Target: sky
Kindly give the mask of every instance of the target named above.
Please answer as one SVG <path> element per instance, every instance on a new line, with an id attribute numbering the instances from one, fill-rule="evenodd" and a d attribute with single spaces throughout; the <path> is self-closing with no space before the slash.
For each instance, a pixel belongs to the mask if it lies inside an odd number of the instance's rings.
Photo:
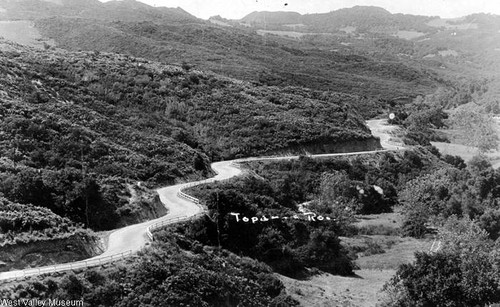
<path id="1" fill-rule="evenodd" d="M 153 6 L 180 7 L 191 14 L 199 18 L 206 19 L 212 16 L 219 15 L 224 18 L 231 19 L 240 19 L 246 15 L 254 11 L 291 11 L 298 12 L 302 14 L 313 13 L 324 13 L 343 8 L 353 7 L 357 5 L 382 7 L 392 13 L 400 13 L 431 16 L 439 16 L 443 18 L 452 18 L 465 16 L 474 13 L 491 13 L 500 15 L 500 0 L 138 0 Z M 105 2 L 110 0 L 100 0 Z"/>

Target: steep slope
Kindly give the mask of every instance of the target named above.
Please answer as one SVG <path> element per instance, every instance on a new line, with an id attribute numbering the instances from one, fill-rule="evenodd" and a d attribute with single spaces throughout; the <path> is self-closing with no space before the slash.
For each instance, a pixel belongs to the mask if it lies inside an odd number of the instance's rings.
<path id="1" fill-rule="evenodd" d="M 33 21 L 36 29 L 42 34 L 42 39 L 53 40 L 57 47 L 75 51 L 84 50 L 121 53 L 167 63 L 179 63 L 186 62 L 197 68 L 267 85 L 290 86 L 301 86 L 323 91 L 327 90 L 358 95 L 369 98 L 371 107 L 376 106 L 375 114 L 385 108 L 388 101 L 401 96 L 410 97 L 432 93 L 441 82 L 437 73 L 418 63 L 402 60 L 397 57 L 365 52 L 369 40 L 353 47 L 345 45 L 353 42 L 310 37 L 300 41 L 267 35 L 263 36 L 255 28 L 241 27 L 237 22 L 235 27 L 220 26 L 194 18 L 180 9 L 155 8 L 135 1 L 113 1 L 102 4 L 91 1 L 76 5 L 64 0 L 61 5 L 35 0 L 28 0 L 37 3 L 34 7 L 43 7 L 43 10 L 30 11 L 24 1 L 10 3 L 0 18 L 5 20 L 26 19 Z M 297 13 L 268 13 L 277 18 L 276 22 L 297 18 L 305 18 Z M 340 12 L 324 18 L 327 25 L 346 13 Z M 386 13 L 377 11 L 376 16 L 365 23 L 367 28 L 373 18 L 383 21 Z M 353 12 L 359 22 L 372 13 Z M 391 20 L 387 23 L 394 23 L 397 18 L 390 14 Z M 403 16 L 400 23 L 411 17 Z M 260 14 L 256 13 L 257 21 Z M 367 109 L 363 104 L 362 109 Z"/>
<path id="2" fill-rule="evenodd" d="M 360 116 L 351 106 L 359 99 L 355 96 L 313 91 L 297 88 L 257 87 L 247 83 L 197 71 L 121 55 L 89 52 L 42 51 L 3 42 L 0 54 L 0 84 L 2 88 L 0 95 L 0 153 L 5 159 L 1 169 L 0 190 L 11 201 L 45 207 L 60 215 L 95 229 L 108 229 L 148 218 L 140 213 L 145 210 L 155 211 L 148 202 L 129 203 L 128 184 L 143 181 L 150 187 L 209 175 L 208 161 L 213 160 L 283 152 L 323 152 L 333 150 L 341 152 L 351 149 L 368 150 L 379 146 Z"/>
<path id="3" fill-rule="evenodd" d="M 134 0 L 114 1 L 103 3 L 97 0 L 61 0 L 57 1 L 29 0 L 3 0 L 0 6 L 3 10 L 0 14 L 0 20 L 32 20 L 57 16 L 62 16 L 70 18 L 82 18 L 112 21 L 119 20 L 125 21 L 160 20 L 167 20 L 170 22 L 198 22 L 197 18 L 179 8 L 173 9 L 163 7 L 157 9 Z"/>
<path id="4" fill-rule="evenodd" d="M 303 158 L 300 156 L 289 156 L 257 157 L 215 162 L 210 165 L 216 174 L 214 177 L 198 181 L 168 186 L 157 190 L 160 200 L 169 210 L 169 214 L 157 219 L 121 228 L 111 233 L 109 237 L 107 249 L 101 254 L 86 260 L 63 264 L 56 266 L 6 272 L 0 274 L 0 280 L 6 280 L 22 276 L 35 276 L 52 269 L 59 272 L 67 271 L 76 268 L 88 268 L 98 266 L 104 263 L 113 262 L 113 255 L 116 261 L 122 258 L 117 255 L 129 255 L 142 249 L 153 237 L 152 232 L 166 225 L 170 225 L 187 220 L 195 219 L 206 213 L 206 208 L 202 208 L 199 200 L 189 195 L 182 196 L 182 191 L 190 187 L 223 181 L 242 175 L 244 172 L 238 164 L 254 161 L 264 161 L 297 160 Z M 402 146 L 396 147 L 385 143 L 383 148 L 372 151 L 366 151 L 310 155 L 309 158 L 320 158 L 374 154 L 391 151 L 406 150 Z M 386 123 L 385 120 L 367 121 L 367 126 L 378 129 L 373 132 L 381 139 L 389 139 L 387 131 L 379 129 L 380 124 Z M 51 214 L 50 210 L 40 210 L 43 212 Z M 0 220 L 0 227 L 7 223 Z M 61 222 L 57 223 L 52 222 L 52 224 L 61 224 Z M 17 214 L 15 210 L 10 209 Z"/>
<path id="5" fill-rule="evenodd" d="M 175 24 L 151 22 L 97 22 L 85 19 L 58 18 L 37 20 L 35 24 L 44 36 L 55 39 L 58 46 L 70 50 L 98 50 L 108 52 L 117 52 L 165 62 L 176 63 L 186 62 L 200 69 L 207 70 L 250 81 L 256 81 L 269 85 L 297 85 L 320 90 L 329 90 L 347 93 L 357 93 L 362 96 L 392 98 L 404 95 L 414 95 L 432 93 L 436 80 L 435 74 L 420 65 L 410 65 L 395 59 L 388 61 L 381 61 L 368 55 L 359 55 L 351 50 L 332 50 L 332 46 L 321 48 L 307 44 L 301 44 L 277 37 L 263 37 L 251 31 L 217 26 L 209 24 Z"/>

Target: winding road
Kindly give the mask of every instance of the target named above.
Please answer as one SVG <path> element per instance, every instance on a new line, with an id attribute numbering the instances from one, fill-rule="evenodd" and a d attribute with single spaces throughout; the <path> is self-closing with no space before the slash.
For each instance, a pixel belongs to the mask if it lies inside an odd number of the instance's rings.
<path id="1" fill-rule="evenodd" d="M 299 156 L 284 156 L 282 157 L 262 157 L 248 158 L 217 162 L 211 164 L 212 169 L 216 172 L 216 176 L 208 179 L 165 187 L 157 190 L 161 201 L 169 210 L 168 215 L 149 221 L 124 227 L 116 230 L 110 234 L 106 251 L 101 255 L 84 260 L 75 262 L 22 270 L 17 270 L 0 273 L 0 280 L 9 280 L 50 273 L 98 266 L 102 264 L 112 262 L 134 254 L 148 244 L 152 238 L 150 230 L 156 227 L 174 223 L 192 218 L 204 213 L 204 210 L 197 201 L 189 200 L 189 196 L 181 193 L 182 189 L 191 186 L 229 179 L 242 174 L 242 170 L 236 164 L 247 161 L 299 159 Z M 369 120 L 366 125 L 371 129 L 373 135 L 380 138 L 383 149 L 371 151 L 309 155 L 314 158 L 341 156 L 356 155 L 378 153 L 383 151 L 402 150 L 402 146 L 397 146 L 389 142 L 390 137 L 388 133 L 392 128 L 386 125 L 384 120 Z"/>
<path id="2" fill-rule="evenodd" d="M 390 141 L 391 137 L 391 133 L 397 129 L 398 127 L 394 125 L 388 125 L 386 119 L 374 119 L 372 120 L 368 120 L 367 123 L 368 128 L 370 129 L 373 135 L 379 137 L 381 146 L 386 149 L 398 150 L 402 149 L 403 145 L 392 141 Z"/>

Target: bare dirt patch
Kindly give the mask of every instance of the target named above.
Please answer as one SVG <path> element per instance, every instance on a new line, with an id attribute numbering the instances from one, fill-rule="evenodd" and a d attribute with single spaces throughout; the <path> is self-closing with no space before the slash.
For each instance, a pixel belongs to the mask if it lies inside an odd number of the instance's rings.
<path id="1" fill-rule="evenodd" d="M 55 41 L 48 39 L 44 38 L 40 33 L 34 26 L 33 22 L 29 21 L 21 21 L 0 21 L 0 36 L 8 40 L 24 45 L 31 46 L 37 48 L 44 48 L 45 45 L 52 46 L 56 46 Z"/>

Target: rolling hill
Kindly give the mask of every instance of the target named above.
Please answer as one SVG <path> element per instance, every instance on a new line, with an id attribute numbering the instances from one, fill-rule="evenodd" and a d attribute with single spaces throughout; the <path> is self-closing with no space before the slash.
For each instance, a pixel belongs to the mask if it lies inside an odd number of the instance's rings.
<path id="1" fill-rule="evenodd" d="M 404 44 L 400 40 L 389 45 L 398 47 L 388 50 L 384 37 L 349 38 L 341 31 L 334 35 L 307 35 L 299 40 L 276 35 L 265 35 L 259 27 L 260 13 L 255 13 L 255 27 L 240 26 L 243 21 L 229 21 L 231 27 L 197 19 L 178 9 L 154 8 L 135 1 L 113 1 L 105 3 L 94 1 L 81 2 L 75 7 L 69 0 L 61 1 L 62 5 L 35 0 L 29 0 L 37 2 L 37 6 L 29 6 L 25 1 L 9 1 L 0 19 L 9 20 L 29 20 L 44 39 L 51 39 L 57 47 L 75 51 L 83 50 L 120 53 L 166 63 L 188 63 L 200 70 L 211 71 L 228 76 L 266 85 L 289 86 L 298 86 L 319 90 L 355 94 L 370 100 L 371 107 L 362 106 L 367 118 L 387 108 L 387 104 L 396 98 L 405 97 L 410 101 L 413 97 L 432 93 L 440 86 L 447 86 L 448 79 L 441 77 L 439 69 L 416 60 L 397 56 L 399 45 Z M 393 16 L 386 23 L 394 24 L 391 29 L 398 30 L 409 29 L 410 25 L 403 23 L 409 18 L 409 24 L 421 24 L 431 18 L 423 17 L 392 15 L 381 9 L 354 8 L 324 16 L 307 15 L 310 31 L 323 32 L 329 30 L 319 27 L 323 23 L 336 27 L 330 19 L 338 20 L 338 25 L 345 20 L 363 21 L 368 15 L 381 22 L 388 16 Z M 265 13 L 274 18 L 277 29 L 291 29 L 282 27 L 282 23 L 291 23 L 306 17 L 293 13 Z M 424 29 L 434 29 L 429 25 Z M 345 15 L 344 19 L 336 18 Z"/>
<path id="2" fill-rule="evenodd" d="M 332 33 L 339 32 L 349 33 L 354 31 L 365 33 L 388 33 L 406 30 L 407 31 L 429 31 L 433 29 L 425 23 L 433 19 L 432 17 L 397 14 L 392 14 L 383 8 L 370 6 L 355 6 L 351 8 L 341 9 L 327 13 L 311 14 L 301 15 L 297 13 L 273 12 L 254 12 L 242 18 L 239 22 L 250 24 L 253 27 L 271 30 L 284 30 L 293 28 L 300 32 Z"/>
<path id="3" fill-rule="evenodd" d="M 103 3 L 97 0 L 57 0 L 53 1 L 41 0 L 4 0 L 0 5 L 2 9 L 0 13 L 0 20 L 34 20 L 58 16 L 62 16 L 70 18 L 83 18 L 96 20 L 117 21 L 132 21 L 155 20 L 153 21 L 167 20 L 170 22 L 200 22 L 198 19 L 180 8 L 155 8 L 134 0 L 114 1 Z"/>
<path id="4" fill-rule="evenodd" d="M 364 120 L 399 108 L 408 112 L 406 137 L 416 145 L 394 154 L 377 152 L 366 156 L 318 161 L 302 156 L 296 161 L 239 164 L 248 168 L 246 177 L 187 190 L 209 209 L 205 217 L 156 232 L 154 242 L 134 257 L 106 268 L 43 278 L 3 287 L 0 292 L 15 298 L 47 298 L 57 293 L 95 305 L 179 304 L 211 305 L 296 306 L 275 274 L 280 273 L 299 278 L 321 273 L 351 275 L 357 267 L 353 257 L 364 254 L 360 264 L 375 258 L 376 280 L 363 273 L 349 279 L 323 278 L 318 289 L 292 286 L 293 296 L 322 298 L 330 306 L 334 300 L 351 305 L 353 290 L 374 290 L 395 273 L 396 266 L 413 260 L 412 251 L 429 250 L 425 241 L 402 244 L 399 235 L 424 236 L 434 216 L 472 215 L 492 237 L 498 238 L 497 172 L 480 159 L 467 165 L 460 158 L 441 154 L 428 144 L 426 133 L 443 124 L 444 109 L 470 103 L 498 114 L 500 17 L 477 14 L 454 20 L 391 13 L 378 7 L 356 7 L 323 14 L 302 15 L 288 12 L 255 12 L 240 20 L 200 20 L 180 9 L 156 8 L 131 0 L 102 3 L 96 0 L 7 0 L 0 2 L 0 33 L 17 32 L 8 38 L 33 47 L 0 39 L 0 242 L 0 271 L 97 254 L 98 239 L 92 231 L 105 231 L 160 216 L 166 211 L 155 197 L 154 188 L 213 176 L 208 164 L 213 161 L 257 156 L 376 150 L 381 142 L 372 136 Z M 331 221 L 290 218 L 299 208 L 332 217 Z M 434 271 L 447 282 L 456 284 L 461 265 L 443 271 L 437 264 Z M 495 251 L 491 243 L 487 261 L 473 266 L 472 272 L 493 272 Z M 345 292 L 323 288 L 324 281 L 347 284 Z M 486 292 L 499 285 L 497 274 L 491 274 L 491 284 L 476 289 Z M 366 213 L 389 214 L 376 221 Z M 255 218 L 239 223 L 234 214 Z M 364 221 L 353 224 L 357 212 Z M 402 298 L 410 292 L 398 287 Z M 455 256 L 445 262 L 459 264 Z M 61 251 L 67 259 L 57 258 Z"/>
<path id="5" fill-rule="evenodd" d="M 0 190 L 9 200 L 23 204 L 29 203 L 49 208 L 55 212 L 94 229 L 110 229 L 127 222 L 149 218 L 140 214 L 140 207 L 148 206 L 143 202 L 129 205 L 127 184 L 144 181 L 149 187 L 209 175 L 208 161 L 281 152 L 316 152 L 372 149 L 379 146 L 352 105 L 359 101 L 356 96 L 289 87 L 284 89 L 264 86 L 255 86 L 249 83 L 191 69 L 187 66 L 179 67 L 118 54 L 91 52 L 72 52 L 34 49 L 2 41 L 0 54 L 1 70 L 0 112 L 2 120 L 0 126 L 1 135 L 0 152 L 4 160 L 0 178 Z M 93 207 L 89 209 L 85 200 L 91 199 Z M 47 197 L 33 197 L 34 193 Z"/>

